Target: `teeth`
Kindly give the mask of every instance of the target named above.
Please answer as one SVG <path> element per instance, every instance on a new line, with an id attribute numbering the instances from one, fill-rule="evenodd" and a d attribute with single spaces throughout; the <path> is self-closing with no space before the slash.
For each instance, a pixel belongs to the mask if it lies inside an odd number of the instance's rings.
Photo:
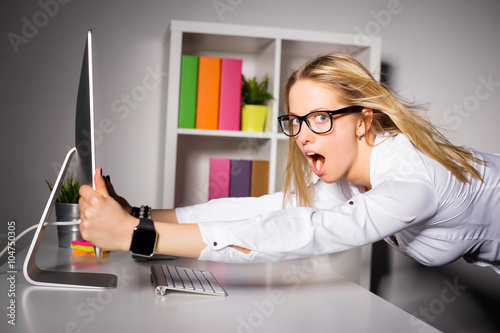
<path id="1" fill-rule="evenodd" d="M 312 156 L 316 153 L 312 152 L 305 153 L 309 156 Z"/>

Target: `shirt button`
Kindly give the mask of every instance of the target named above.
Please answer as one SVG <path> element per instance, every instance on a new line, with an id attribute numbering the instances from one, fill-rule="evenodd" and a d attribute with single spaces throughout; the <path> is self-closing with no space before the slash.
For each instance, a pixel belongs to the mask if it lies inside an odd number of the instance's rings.
<path id="1" fill-rule="evenodd" d="M 353 205 L 355 203 L 353 201 L 349 201 L 349 205 Z"/>
<path id="2" fill-rule="evenodd" d="M 217 242 L 213 242 L 213 246 L 217 246 Z"/>

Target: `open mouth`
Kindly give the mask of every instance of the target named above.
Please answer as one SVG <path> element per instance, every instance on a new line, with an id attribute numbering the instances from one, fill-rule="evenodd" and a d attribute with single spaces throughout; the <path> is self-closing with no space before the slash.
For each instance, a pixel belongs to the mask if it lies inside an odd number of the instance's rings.
<path id="1" fill-rule="evenodd" d="M 320 176 L 323 172 L 325 164 L 325 157 L 319 154 L 312 152 L 307 152 L 305 155 L 309 161 L 314 173 L 318 176 Z"/>

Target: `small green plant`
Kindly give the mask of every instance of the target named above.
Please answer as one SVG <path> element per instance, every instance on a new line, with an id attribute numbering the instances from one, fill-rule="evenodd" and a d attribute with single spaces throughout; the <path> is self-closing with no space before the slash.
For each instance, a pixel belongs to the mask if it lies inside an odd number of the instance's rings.
<path id="1" fill-rule="evenodd" d="M 80 197 L 79 190 L 79 186 L 77 177 L 74 177 L 73 173 L 70 173 L 63 182 L 60 189 L 56 202 L 61 203 L 78 203 Z M 53 188 L 53 183 L 48 182 L 50 181 L 45 180 L 51 192 Z"/>
<path id="2" fill-rule="evenodd" d="M 260 84 L 255 77 L 249 80 L 247 80 L 243 74 L 242 79 L 242 104 L 259 105 L 263 105 L 269 100 L 273 99 L 273 95 L 267 92 L 269 79 L 267 73 L 263 78 Z"/>

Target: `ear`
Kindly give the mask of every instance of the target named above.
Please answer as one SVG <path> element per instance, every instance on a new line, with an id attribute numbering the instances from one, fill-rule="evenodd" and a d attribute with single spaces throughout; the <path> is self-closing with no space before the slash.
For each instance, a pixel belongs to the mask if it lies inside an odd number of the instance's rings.
<path id="1" fill-rule="evenodd" d="M 357 135 L 361 137 L 367 134 L 371 126 L 373 119 L 373 110 L 368 108 L 364 108 L 362 111 L 362 115 L 359 119 L 357 124 L 356 135 Z"/>

